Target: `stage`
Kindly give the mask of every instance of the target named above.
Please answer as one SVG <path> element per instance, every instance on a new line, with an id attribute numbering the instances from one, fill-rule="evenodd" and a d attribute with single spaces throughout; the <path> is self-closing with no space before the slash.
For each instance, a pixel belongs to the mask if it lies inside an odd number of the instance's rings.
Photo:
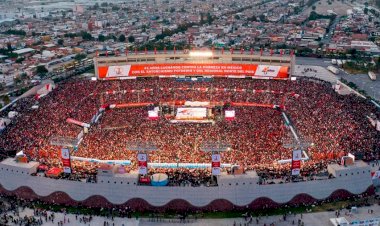
<path id="1" fill-rule="evenodd" d="M 205 124 L 215 124 L 215 121 L 211 119 L 172 119 L 174 120 L 169 120 L 170 123 L 188 123 Z"/>

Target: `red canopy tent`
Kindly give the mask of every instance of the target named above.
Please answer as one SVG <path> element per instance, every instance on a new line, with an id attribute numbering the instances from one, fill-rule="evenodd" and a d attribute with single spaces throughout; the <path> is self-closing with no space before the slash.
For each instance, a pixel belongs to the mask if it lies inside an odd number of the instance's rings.
<path id="1" fill-rule="evenodd" d="M 42 164 L 38 166 L 38 170 L 48 171 L 46 170 L 48 170 L 48 166 L 47 166 L 43 164 Z"/>
<path id="2" fill-rule="evenodd" d="M 61 175 L 63 171 L 62 169 L 57 167 L 54 167 L 50 169 L 46 172 L 46 176 L 49 177 L 57 177 Z"/>

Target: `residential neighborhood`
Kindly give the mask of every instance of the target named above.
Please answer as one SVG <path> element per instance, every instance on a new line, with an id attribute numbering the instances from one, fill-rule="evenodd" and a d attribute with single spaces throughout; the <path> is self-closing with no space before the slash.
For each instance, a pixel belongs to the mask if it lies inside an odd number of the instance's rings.
<path id="1" fill-rule="evenodd" d="M 0 226 L 178 226 L 182 225 L 195 226 L 380 226 L 380 0 L 68 0 L 0 0 Z"/>
<path id="2" fill-rule="evenodd" d="M 259 52 L 280 51 L 289 54 L 292 50 L 299 56 L 342 58 L 349 58 L 354 54 L 364 55 L 365 59 L 376 64 L 376 59 L 380 54 L 380 11 L 374 6 L 365 1 L 350 1 L 334 2 L 322 0 L 287 0 L 283 1 L 263 0 L 222 1 L 182 0 L 118 1 L 113 2 L 99 1 L 37 1 L 29 2 L 22 0 L 15 1 L 3 0 L 10 6 L 10 10 L 0 9 L 0 81 L 1 87 L 11 86 L 30 79 L 41 78 L 52 73 L 74 70 L 78 65 L 77 61 L 90 64 L 93 57 L 97 55 L 107 55 L 135 53 L 157 50 L 177 50 L 209 48 L 243 51 Z M 328 7 L 332 4 L 338 4 L 345 9 L 345 12 Z"/>

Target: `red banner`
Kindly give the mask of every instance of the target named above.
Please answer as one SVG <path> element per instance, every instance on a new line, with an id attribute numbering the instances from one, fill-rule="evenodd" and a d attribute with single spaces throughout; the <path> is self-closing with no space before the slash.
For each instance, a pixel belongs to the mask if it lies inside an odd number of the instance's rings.
<path id="1" fill-rule="evenodd" d="M 220 162 L 212 162 L 212 167 L 220 167 Z"/>
<path id="2" fill-rule="evenodd" d="M 69 149 L 65 148 L 62 148 L 61 151 L 61 156 L 63 167 L 63 171 L 66 173 L 71 173 L 71 167 L 70 154 Z"/>
<path id="3" fill-rule="evenodd" d="M 147 154 L 143 153 L 139 153 L 137 156 L 138 162 L 138 168 L 139 174 L 144 175 L 146 175 L 148 172 L 148 167 Z"/>
<path id="4" fill-rule="evenodd" d="M 151 64 L 131 65 L 109 66 L 98 66 L 98 75 L 100 79 L 118 78 L 132 76 L 132 77 L 139 76 L 160 76 L 183 75 L 193 76 L 200 75 L 220 76 L 222 77 L 232 75 L 236 75 L 260 77 L 269 78 L 267 77 L 278 78 L 288 78 L 288 67 L 284 66 L 248 64 L 196 64 Z"/>
<path id="5" fill-rule="evenodd" d="M 152 102 L 141 102 L 137 103 L 124 103 L 112 104 L 110 105 L 110 109 L 117 108 L 127 108 L 138 107 L 142 107 L 151 105 L 155 104 Z"/>
<path id="6" fill-rule="evenodd" d="M 212 175 L 220 175 L 221 171 L 220 173 L 220 167 L 221 163 L 220 165 L 221 159 L 220 154 L 212 154 Z"/>
<path id="7" fill-rule="evenodd" d="M 263 104 L 257 103 L 243 102 L 239 103 L 241 102 L 231 102 L 231 106 L 242 107 L 265 107 L 272 108 L 276 107 L 272 104 Z"/>
<path id="8" fill-rule="evenodd" d="M 68 123 L 76 124 L 76 125 L 89 128 L 90 126 L 90 124 L 82 122 L 76 120 L 71 118 L 67 118 L 66 121 Z"/>
<path id="9" fill-rule="evenodd" d="M 302 151 L 300 150 L 294 150 L 292 156 L 292 175 L 298 175 L 300 174 L 301 164 Z"/>

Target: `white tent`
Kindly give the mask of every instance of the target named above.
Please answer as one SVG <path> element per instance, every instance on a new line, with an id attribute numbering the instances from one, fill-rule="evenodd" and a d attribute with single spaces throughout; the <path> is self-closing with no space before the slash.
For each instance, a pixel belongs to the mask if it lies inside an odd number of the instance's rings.
<path id="1" fill-rule="evenodd" d="M 349 226 L 349 223 L 346 218 L 342 217 L 338 218 L 330 218 L 330 221 L 333 226 Z"/>
<path id="2" fill-rule="evenodd" d="M 6 126 L 10 124 L 11 120 L 4 118 L 0 118 L 0 130 L 6 129 L 5 128 Z"/>
<path id="3" fill-rule="evenodd" d="M 10 111 L 8 114 L 8 118 L 11 119 L 18 115 L 18 112 L 14 111 Z"/>

